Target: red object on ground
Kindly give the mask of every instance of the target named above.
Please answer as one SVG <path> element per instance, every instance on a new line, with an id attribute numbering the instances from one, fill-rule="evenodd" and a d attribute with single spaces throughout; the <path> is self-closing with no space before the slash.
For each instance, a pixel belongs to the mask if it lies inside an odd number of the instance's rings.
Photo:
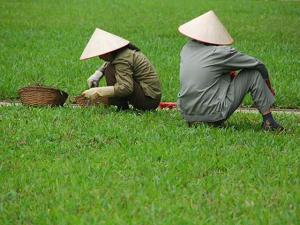
<path id="1" fill-rule="evenodd" d="M 161 110 L 162 109 L 175 109 L 177 106 L 176 102 L 160 102 L 159 106 Z"/>

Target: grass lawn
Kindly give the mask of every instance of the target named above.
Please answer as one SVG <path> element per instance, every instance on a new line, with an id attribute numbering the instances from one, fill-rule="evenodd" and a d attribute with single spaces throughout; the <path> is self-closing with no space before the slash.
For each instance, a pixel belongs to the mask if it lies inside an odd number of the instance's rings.
<path id="1" fill-rule="evenodd" d="M 246 0 L 212 1 L 189 0 L 185 1 L 163 0 L 130 0 L 74 1 L 70 0 L 58 1 L 47 0 L 39 1 L 18 1 L 2 0 L 0 6 L 0 75 L 0 99 L 16 98 L 18 88 L 37 82 L 49 85 L 57 86 L 74 96 L 79 94 L 87 87 L 86 80 L 100 65 L 99 59 L 95 59 L 84 62 L 78 60 L 96 26 L 121 36 L 131 41 L 141 48 L 154 64 L 162 81 L 164 101 L 175 101 L 179 88 L 178 76 L 179 70 L 179 53 L 186 40 L 177 30 L 179 25 L 211 9 L 215 11 L 235 39 L 235 48 L 261 59 L 267 66 L 271 75 L 274 86 L 277 92 L 277 106 L 284 107 L 295 107 L 300 108 L 300 94 L 298 90 L 300 86 L 300 60 L 300 31 L 299 27 L 300 19 L 300 1 L 250 1 Z M 251 104 L 248 98 L 244 104 Z"/>
<path id="2" fill-rule="evenodd" d="M 300 155 L 299 151 L 300 137 L 299 117 L 279 115 L 276 117 L 291 129 L 285 134 L 273 134 L 260 131 L 260 115 L 236 113 L 226 124 L 224 129 L 201 126 L 197 128 L 187 128 L 177 111 L 162 111 L 155 113 L 120 113 L 110 109 L 95 108 L 83 109 L 62 108 L 54 109 L 48 108 L 0 107 L 1 148 L 0 157 L 0 224 L 297 224 L 299 220 L 300 188 L 299 165 Z"/>
<path id="3" fill-rule="evenodd" d="M 278 120 L 289 130 L 283 134 L 263 133 L 260 128 L 260 115 L 235 113 L 222 129 L 201 126 L 197 128 L 188 128 L 177 111 L 160 111 L 155 113 L 117 112 L 113 109 L 93 108 L 32 108 L 15 106 L 11 107 L 0 107 L 0 224 L 209 224 L 299 224 L 300 212 L 300 117 L 293 115 L 277 115 Z M 100 64 L 99 60 L 93 59 L 86 62 L 78 61 L 82 51 L 96 26 L 112 32 L 130 40 L 142 49 L 156 67 L 162 83 L 164 101 L 175 101 L 179 87 L 178 75 L 180 50 L 186 41 L 177 31 L 178 25 L 211 9 L 217 13 L 235 39 L 235 47 L 264 61 L 268 68 L 277 93 L 277 107 L 300 108 L 299 76 L 300 56 L 300 3 L 296 1 L 262 1 L 234 0 L 226 1 L 122 0 L 83 1 L 79 0 L 49 1 L 18 1 L 0 0 L 0 99 L 15 99 L 19 88 L 36 82 L 61 88 L 74 97 L 87 88 L 86 80 Z M 250 106 L 251 102 L 248 97 L 243 103 Z"/>

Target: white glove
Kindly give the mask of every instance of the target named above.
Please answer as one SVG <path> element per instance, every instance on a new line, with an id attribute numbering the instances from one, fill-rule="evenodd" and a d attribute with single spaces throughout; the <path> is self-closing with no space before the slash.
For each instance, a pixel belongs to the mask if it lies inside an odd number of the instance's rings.
<path id="1" fill-rule="evenodd" d="M 95 73 L 90 76 L 87 80 L 88 86 L 90 88 L 94 87 L 98 87 L 99 86 L 99 82 L 102 77 L 103 77 L 103 73 L 108 64 L 109 63 L 104 63 L 99 69 L 95 71 Z"/>
<path id="2" fill-rule="evenodd" d="M 83 92 L 82 95 L 83 96 L 87 98 L 92 98 L 92 99 L 96 97 L 96 95 L 99 95 L 101 97 L 113 97 L 114 95 L 114 86 L 108 86 L 104 87 L 99 87 L 91 88 Z"/>
<path id="3" fill-rule="evenodd" d="M 90 88 L 94 87 L 98 87 L 100 79 L 103 75 L 103 72 L 102 72 L 98 70 L 96 70 L 94 74 L 93 74 L 87 79 L 88 87 Z"/>

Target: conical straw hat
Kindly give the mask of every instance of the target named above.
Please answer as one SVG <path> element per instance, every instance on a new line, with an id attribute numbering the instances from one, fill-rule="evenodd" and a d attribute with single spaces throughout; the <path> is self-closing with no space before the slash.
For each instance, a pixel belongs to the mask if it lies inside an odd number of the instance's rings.
<path id="1" fill-rule="evenodd" d="M 98 28 L 96 28 L 93 34 L 85 48 L 79 60 L 83 60 L 87 59 L 101 55 L 108 53 L 121 48 L 129 44 L 129 41 L 110 33 L 105 31 Z"/>
<path id="2" fill-rule="evenodd" d="M 210 11 L 180 26 L 178 30 L 182 34 L 188 37 L 205 43 L 221 45 L 229 45 L 233 43 L 233 39 L 232 38 L 224 26 L 220 21 L 213 11 Z"/>

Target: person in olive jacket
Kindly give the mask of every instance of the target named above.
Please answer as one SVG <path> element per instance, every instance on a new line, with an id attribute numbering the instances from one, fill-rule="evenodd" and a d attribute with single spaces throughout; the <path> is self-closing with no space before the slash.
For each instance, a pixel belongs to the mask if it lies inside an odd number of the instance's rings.
<path id="1" fill-rule="evenodd" d="M 153 66 L 144 54 L 136 47 L 126 40 L 113 34 L 97 28 L 96 29 L 82 54 L 80 58 L 82 60 L 98 56 L 102 60 L 106 61 L 87 81 L 90 89 L 83 92 L 82 95 L 88 98 L 92 98 L 97 95 L 103 98 L 107 98 L 108 105 L 114 105 L 121 109 L 128 109 L 130 104 L 135 108 L 141 110 L 155 110 L 159 105 L 161 98 L 161 87 L 159 79 Z M 104 75 L 107 85 L 106 87 L 98 87 L 99 81 Z"/>
<path id="2" fill-rule="evenodd" d="M 262 127 L 266 131 L 275 130 L 280 131 L 284 128 L 275 121 L 271 113 L 271 107 L 275 101 L 274 96 L 275 94 L 270 82 L 269 74 L 264 64 L 260 61 L 253 57 L 240 52 L 230 46 L 234 41 L 212 10 L 202 15 L 184 24 L 179 27 L 179 32 L 184 35 L 190 38 L 181 50 L 180 73 L 180 91 L 178 95 L 178 103 L 179 109 L 184 119 L 191 125 L 199 123 L 206 123 L 214 125 L 220 125 L 231 116 L 241 103 L 246 94 L 250 93 L 255 104 L 263 118 Z"/>

